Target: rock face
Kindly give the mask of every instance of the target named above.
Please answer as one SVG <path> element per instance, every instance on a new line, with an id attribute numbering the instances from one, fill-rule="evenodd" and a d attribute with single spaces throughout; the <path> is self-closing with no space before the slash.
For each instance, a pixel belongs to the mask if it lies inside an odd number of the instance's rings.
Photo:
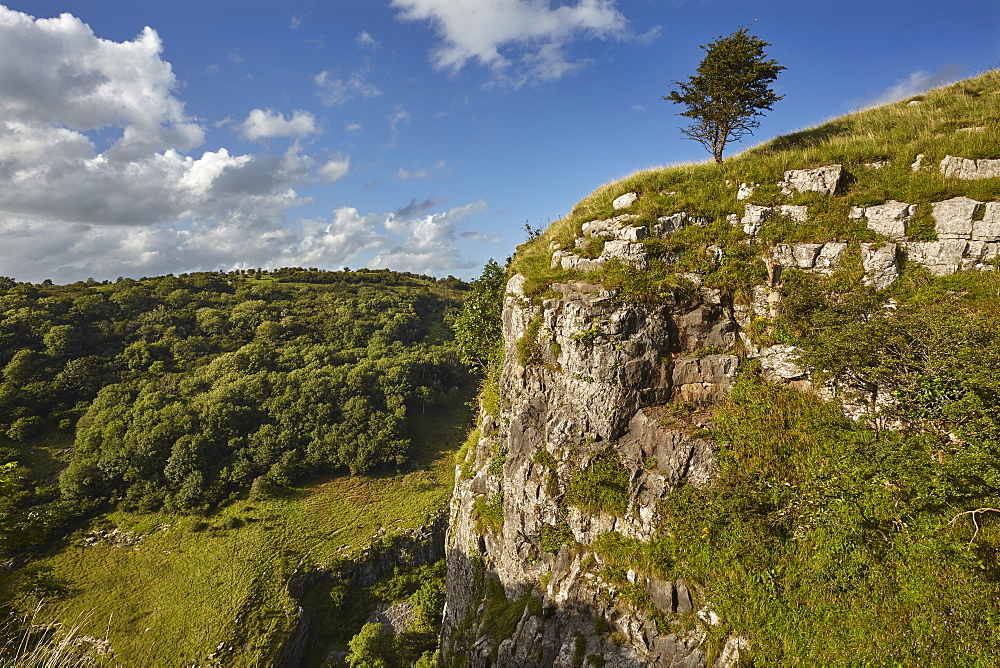
<path id="1" fill-rule="evenodd" d="M 746 203 L 743 218 L 731 218 L 731 222 L 741 224 L 745 233 L 750 236 L 756 236 L 764 222 L 775 216 L 785 216 L 797 223 L 803 223 L 807 221 L 807 207 L 800 205 L 781 205 L 770 207 Z"/>
<path id="2" fill-rule="evenodd" d="M 885 288 L 892 284 L 899 275 L 900 271 L 898 259 L 898 245 L 893 243 L 881 244 L 862 243 L 862 265 L 864 269 L 864 284 L 880 290 Z"/>
<path id="3" fill-rule="evenodd" d="M 787 267 L 796 267 L 817 272 L 823 274 L 830 274 L 838 268 L 841 259 L 848 246 L 847 242 L 831 241 L 821 244 L 810 243 L 790 244 L 779 244 L 774 247 L 772 254 L 772 262 L 778 266 Z"/>
<path id="4" fill-rule="evenodd" d="M 629 207 L 638 200 L 637 194 L 633 192 L 629 192 L 622 195 L 614 200 L 612 204 L 613 208 L 617 210 Z"/>
<path id="5" fill-rule="evenodd" d="M 957 197 L 945 201 L 934 203 L 932 207 L 932 214 L 935 220 L 935 230 L 940 240 L 953 239 L 971 239 L 973 220 L 979 210 L 983 207 L 983 203 L 966 197 Z"/>
<path id="6" fill-rule="evenodd" d="M 503 318 L 506 357 L 500 381 L 502 407 L 499 416 L 481 415 L 479 442 L 466 460 L 467 476 L 459 475 L 451 509 L 451 525 L 447 542 L 449 575 L 443 641 L 445 659 L 465 665 L 578 666 L 585 656 L 595 655 L 614 666 L 704 666 L 703 632 L 669 621 L 704 604 L 687 583 L 628 568 L 626 583 L 609 574 L 608 556 L 594 545 L 607 534 L 647 542 L 655 536 L 659 501 L 681 483 L 706 484 L 715 467 L 715 445 L 696 436 L 697 423 L 672 417 L 668 402 L 675 398 L 705 410 L 727 393 L 736 376 L 737 357 L 725 353 L 737 340 L 731 307 L 709 296 L 654 306 L 623 303 L 598 286 L 581 283 L 553 285 L 556 295 L 537 304 L 519 293 L 524 280 L 516 275 L 509 284 Z M 587 468 L 611 456 L 626 485 L 621 507 L 596 507 L 574 502 L 568 492 Z M 527 601 L 509 637 L 495 637 L 495 626 L 482 622 L 498 591 L 498 582 L 507 601 Z M 477 525 L 475 507 L 491 499 L 502 499 L 503 524 L 498 533 Z M 638 584 L 648 595 L 649 604 L 637 604 L 621 593 L 624 586 Z M 533 362 L 525 364 L 524 350 L 534 348 Z M 654 613 L 666 616 L 667 628 L 655 622 Z"/>

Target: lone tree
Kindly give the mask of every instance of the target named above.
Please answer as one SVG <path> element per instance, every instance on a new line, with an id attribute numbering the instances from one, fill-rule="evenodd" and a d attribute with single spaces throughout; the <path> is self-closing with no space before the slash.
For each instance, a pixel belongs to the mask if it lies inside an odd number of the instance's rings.
<path id="1" fill-rule="evenodd" d="M 765 59 L 764 48 L 770 44 L 749 33 L 744 27 L 701 48 L 708 52 L 695 73 L 685 82 L 673 81 L 679 88 L 661 99 L 686 105 L 688 110 L 678 114 L 695 119 L 692 124 L 682 132 L 705 146 L 712 154 L 716 163 L 722 163 L 723 150 L 728 142 L 739 140 L 759 126 L 758 116 L 762 115 L 762 110 L 771 110 L 773 103 L 785 97 L 776 95 L 769 86 L 785 68 L 772 59 Z"/>

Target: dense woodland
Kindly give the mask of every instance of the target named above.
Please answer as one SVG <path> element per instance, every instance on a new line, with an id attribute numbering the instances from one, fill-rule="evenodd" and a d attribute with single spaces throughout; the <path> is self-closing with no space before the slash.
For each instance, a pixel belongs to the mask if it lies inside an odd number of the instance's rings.
<path id="1" fill-rule="evenodd" d="M 101 508 L 202 512 L 235 497 L 259 494 L 310 476 L 338 471 L 360 473 L 382 466 L 405 467 L 411 455 L 405 416 L 455 399 L 471 377 L 459 358 L 450 326 L 467 285 L 460 281 L 384 271 L 323 271 L 295 268 L 272 271 L 209 272 L 99 283 L 92 281 L 63 286 L 0 280 L 0 529 L 5 550 L 40 543 L 76 518 Z M 56 475 L 41 476 L 37 454 L 25 445 L 59 429 L 73 445 L 60 454 Z"/>

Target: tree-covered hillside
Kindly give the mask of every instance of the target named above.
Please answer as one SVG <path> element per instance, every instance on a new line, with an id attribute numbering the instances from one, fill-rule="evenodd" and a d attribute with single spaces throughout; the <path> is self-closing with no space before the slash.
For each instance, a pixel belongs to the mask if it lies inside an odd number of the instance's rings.
<path id="1" fill-rule="evenodd" d="M 470 377 L 456 354 L 449 323 L 460 304 L 462 282 L 381 271 L 335 272 L 285 268 L 271 272 L 206 273 L 120 281 L 113 284 L 33 285 L 5 279 L 0 284 L 0 461 L 7 479 L 0 519 L 4 549 L 45 541 L 69 519 L 108 504 L 124 509 L 200 512 L 221 502 L 319 474 L 341 471 L 364 472 L 381 465 L 403 466 L 411 456 L 406 417 L 452 400 Z M 69 450 L 42 453 L 32 445 L 41 437 L 61 434 Z"/>

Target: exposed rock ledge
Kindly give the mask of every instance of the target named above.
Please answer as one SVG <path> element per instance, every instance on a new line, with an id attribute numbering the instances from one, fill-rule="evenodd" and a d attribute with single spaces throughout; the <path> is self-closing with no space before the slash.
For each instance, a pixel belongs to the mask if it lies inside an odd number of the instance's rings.
<path id="1" fill-rule="evenodd" d="M 601 287 L 584 283 L 553 285 L 559 295 L 536 305 L 521 294 L 522 279 L 516 275 L 509 283 L 503 318 L 506 356 L 499 385 L 504 402 L 499 416 L 481 415 L 479 441 L 466 463 L 470 476 L 457 475 L 448 541 L 448 594 L 443 633 L 444 655 L 468 666 L 571 666 L 583 656 L 598 655 L 609 666 L 705 666 L 704 629 L 680 626 L 678 616 L 698 609 L 705 603 L 690 583 L 662 578 L 656 573 L 627 570 L 627 584 L 640 586 L 649 596 L 651 608 L 638 606 L 621 593 L 622 582 L 608 575 L 605 558 L 593 544 L 611 530 L 631 540 L 650 541 L 656 533 L 660 500 L 684 481 L 697 485 L 706 483 L 715 468 L 715 445 L 696 435 L 699 424 L 709 420 L 711 405 L 727 394 L 736 374 L 736 357 L 725 353 L 736 343 L 736 327 L 730 305 L 708 297 L 658 306 L 619 304 Z M 610 445 L 629 479 L 625 513 L 588 509 L 567 502 L 567 487 L 578 473 L 607 452 Z M 488 580 L 500 583 L 509 601 L 536 596 L 537 607 L 526 606 L 510 638 L 497 637 L 481 624 L 486 611 L 483 595 Z M 504 523 L 498 533 L 476 527 L 474 508 L 479 500 L 501 499 Z M 535 330 L 542 362 L 522 366 L 517 356 L 518 342 Z M 664 405 L 673 398 L 699 407 L 691 420 L 674 418 Z M 742 640 L 729 641 L 725 665 L 737 663 Z M 504 454 L 502 473 L 495 464 L 499 452 Z M 655 621 L 655 615 L 665 615 L 666 626 Z M 553 544 L 551 535 L 566 532 Z"/>

